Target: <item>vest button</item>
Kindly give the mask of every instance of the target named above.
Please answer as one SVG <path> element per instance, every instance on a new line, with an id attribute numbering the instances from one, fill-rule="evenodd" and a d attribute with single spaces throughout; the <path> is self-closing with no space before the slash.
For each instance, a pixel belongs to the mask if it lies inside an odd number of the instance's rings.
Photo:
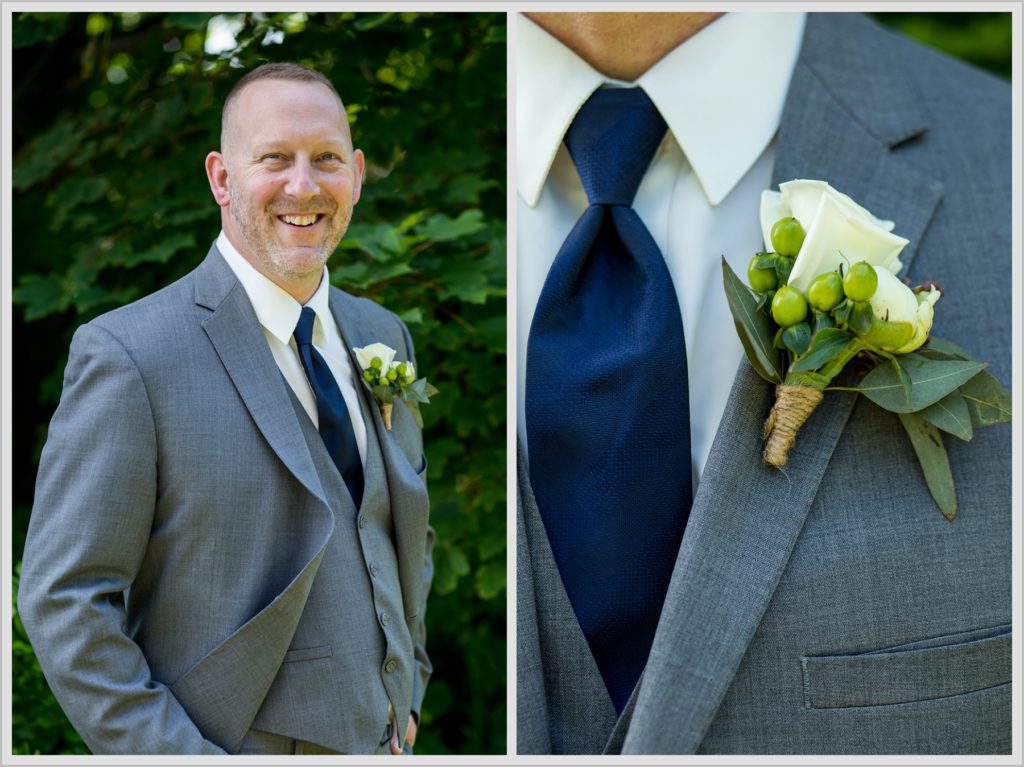
<path id="1" fill-rule="evenodd" d="M 384 671 L 387 673 L 393 673 L 397 669 L 398 665 L 397 661 L 392 658 L 387 660 L 384 666 Z"/>
<path id="2" fill-rule="evenodd" d="M 376 565 L 371 563 L 369 566 L 369 571 L 372 577 L 376 577 L 379 573 L 379 569 Z"/>
<path id="3" fill-rule="evenodd" d="M 360 514 L 358 518 L 358 528 L 363 529 L 366 524 L 366 519 L 365 515 Z"/>
<path id="4" fill-rule="evenodd" d="M 386 611 L 382 611 L 379 617 L 380 623 L 382 627 L 386 627 L 390 620 L 390 616 Z"/>

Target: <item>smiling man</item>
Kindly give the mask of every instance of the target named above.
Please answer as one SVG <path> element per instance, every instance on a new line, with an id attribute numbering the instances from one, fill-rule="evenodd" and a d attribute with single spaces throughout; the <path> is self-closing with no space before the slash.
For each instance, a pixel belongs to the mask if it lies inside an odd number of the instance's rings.
<path id="1" fill-rule="evenodd" d="M 411 748 L 430 666 L 424 647 L 423 615 L 431 576 L 431 542 L 420 430 L 404 406 L 395 406 L 389 430 L 358 378 L 353 348 L 380 342 L 396 350 L 397 360 L 414 359 L 406 327 L 388 310 L 330 287 L 325 264 L 344 234 L 360 194 L 364 159 L 352 143 L 344 106 L 328 78 L 296 64 L 268 64 L 245 75 L 228 95 L 223 110 L 221 148 L 206 157 L 206 173 L 221 213 L 222 231 L 198 269 L 164 290 L 92 321 L 75 332 L 61 396 L 43 452 L 21 578 L 19 610 L 49 684 L 83 739 L 96 753 L 239 753 L 272 754 L 400 753 Z"/>

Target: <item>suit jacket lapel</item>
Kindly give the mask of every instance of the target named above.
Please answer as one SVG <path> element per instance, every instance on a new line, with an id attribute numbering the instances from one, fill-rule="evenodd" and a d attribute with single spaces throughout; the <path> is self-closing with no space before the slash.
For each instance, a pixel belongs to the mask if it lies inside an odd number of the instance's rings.
<path id="1" fill-rule="evenodd" d="M 419 592 L 423 581 L 423 563 L 418 556 L 423 551 L 423 539 L 427 524 L 428 507 L 424 485 L 398 445 L 394 434 L 385 427 L 379 407 L 366 387 L 357 381 L 355 385 L 368 407 L 381 451 L 388 484 L 399 562 L 400 579 L 406 606 L 421 605 L 426 595 Z M 374 313 L 360 312 L 358 302 L 340 291 L 331 289 L 330 308 L 337 323 L 354 371 L 361 370 L 353 349 L 377 342 L 385 342 L 396 334 L 394 323 L 387 327 L 379 326 L 374 319 Z M 393 425 L 398 428 L 399 415 L 395 413 Z M 395 404 L 396 410 L 404 405 Z"/>
<path id="2" fill-rule="evenodd" d="M 259 322 L 244 289 L 214 246 L 196 273 L 196 303 L 209 309 L 213 312 L 202 324 L 234 385 L 263 436 L 291 473 L 311 492 L 327 504 L 326 498 L 290 401 L 284 378 L 277 373 L 277 365 L 262 333 Z"/>
<path id="3" fill-rule="evenodd" d="M 696 495 L 624 747 L 623 753 L 691 753 L 696 752 L 775 590 L 856 399 L 851 393 L 830 392 L 803 428 L 784 471 L 771 470 L 761 461 L 761 427 L 773 400 L 773 387 L 759 378 L 743 360 Z M 893 147 L 925 130 L 917 96 L 896 74 L 896 66 L 886 70 L 885 51 L 864 52 L 837 14 L 810 15 L 803 48 L 792 81 L 778 136 L 773 185 L 791 178 L 824 179 L 881 217 L 896 221 L 896 232 L 912 240 L 901 259 L 907 267 L 940 198 L 942 187 L 894 157 Z"/>

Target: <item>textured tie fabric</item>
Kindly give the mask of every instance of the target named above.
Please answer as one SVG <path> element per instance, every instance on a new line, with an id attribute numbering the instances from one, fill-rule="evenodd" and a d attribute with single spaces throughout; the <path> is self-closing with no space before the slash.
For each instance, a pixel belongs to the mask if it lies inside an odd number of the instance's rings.
<path id="1" fill-rule="evenodd" d="M 294 334 L 300 358 L 316 399 L 320 434 L 330 455 L 343 477 L 357 509 L 361 502 L 364 484 L 362 467 L 355 436 L 348 410 L 340 389 L 326 362 L 312 344 L 312 335 L 315 313 L 311 307 L 303 307 Z"/>
<path id="2" fill-rule="evenodd" d="M 543 287 L 528 339 L 526 382 L 526 419 L 531 483 L 565 588 L 617 711 L 622 711 L 645 665 L 692 501 L 686 352 L 680 309 L 663 255 L 631 205 L 642 178 L 666 130 L 666 123 L 641 89 L 599 89 L 581 108 L 564 139 L 590 203 L 560 249 Z"/>

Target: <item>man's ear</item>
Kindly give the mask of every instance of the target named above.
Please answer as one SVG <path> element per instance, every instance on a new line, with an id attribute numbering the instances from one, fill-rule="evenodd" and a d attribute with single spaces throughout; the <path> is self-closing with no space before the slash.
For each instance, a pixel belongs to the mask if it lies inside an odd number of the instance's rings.
<path id="1" fill-rule="evenodd" d="M 206 156 L 205 167 L 210 187 L 217 204 L 222 207 L 226 207 L 230 201 L 230 196 L 228 182 L 228 173 L 224 157 L 220 152 L 212 151 Z"/>
<path id="2" fill-rule="evenodd" d="M 353 153 L 354 173 L 352 204 L 354 205 L 359 202 L 360 196 L 365 164 L 365 159 L 363 153 L 360 149 L 355 149 Z"/>

